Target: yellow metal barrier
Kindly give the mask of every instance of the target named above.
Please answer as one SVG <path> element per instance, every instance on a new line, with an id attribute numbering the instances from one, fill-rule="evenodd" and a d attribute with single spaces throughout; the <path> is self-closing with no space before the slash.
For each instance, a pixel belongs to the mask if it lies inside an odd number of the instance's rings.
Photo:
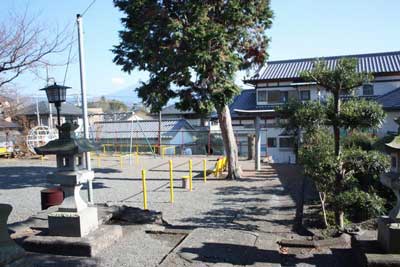
<path id="1" fill-rule="evenodd" d="M 146 170 L 143 169 L 142 172 L 142 182 L 143 198 L 143 204 L 144 210 L 147 210 L 148 209 L 147 202 L 147 192 L 146 175 Z"/>
<path id="2" fill-rule="evenodd" d="M 174 201 L 174 189 L 173 172 L 173 164 L 172 160 L 169 160 L 169 164 L 170 180 L 170 202 L 173 203 Z"/>
<path id="3" fill-rule="evenodd" d="M 203 161 L 203 174 L 204 182 L 208 181 L 207 180 L 207 163 L 205 158 Z"/>
<path id="4" fill-rule="evenodd" d="M 193 190 L 193 186 L 192 179 L 193 178 L 192 173 L 192 161 L 190 158 L 189 163 L 189 190 L 191 191 Z"/>

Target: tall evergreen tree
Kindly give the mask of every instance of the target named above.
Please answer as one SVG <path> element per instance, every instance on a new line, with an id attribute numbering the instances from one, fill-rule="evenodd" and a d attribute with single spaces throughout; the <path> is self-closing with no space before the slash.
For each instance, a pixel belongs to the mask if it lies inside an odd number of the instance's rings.
<path id="1" fill-rule="evenodd" d="M 112 50 L 115 55 L 114 61 L 117 65 L 121 65 L 123 71 L 130 72 L 135 69 L 149 72 L 149 80 L 143 83 L 137 90 L 146 105 L 151 107 L 153 112 L 158 112 L 171 98 L 178 97 L 177 108 L 184 110 L 192 109 L 200 113 L 209 113 L 213 108 L 217 111 L 225 148 L 228 159 L 228 178 L 234 179 L 240 177 L 240 169 L 238 165 L 238 153 L 232 126 L 228 105 L 233 98 L 240 90 L 234 82 L 234 77 L 237 71 L 252 68 L 264 63 L 267 57 L 266 49 L 269 41 L 266 35 L 266 31 L 272 24 L 272 13 L 269 0 L 212 0 L 199 1 L 191 0 L 184 1 L 150 0 L 114 0 L 114 4 L 125 14 L 121 21 L 125 29 L 119 32 L 120 44 L 116 45 Z"/>

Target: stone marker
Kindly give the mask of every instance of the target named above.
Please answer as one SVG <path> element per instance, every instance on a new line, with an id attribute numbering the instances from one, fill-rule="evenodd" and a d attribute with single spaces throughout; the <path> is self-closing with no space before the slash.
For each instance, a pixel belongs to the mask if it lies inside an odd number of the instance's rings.
<path id="1" fill-rule="evenodd" d="M 8 232 L 7 221 L 10 214 L 12 210 L 12 206 L 7 204 L 0 204 L 0 266 L 11 266 L 12 263 L 14 267 L 18 265 L 14 264 L 20 259 L 25 256 L 25 251 L 14 242 L 10 237 Z"/>

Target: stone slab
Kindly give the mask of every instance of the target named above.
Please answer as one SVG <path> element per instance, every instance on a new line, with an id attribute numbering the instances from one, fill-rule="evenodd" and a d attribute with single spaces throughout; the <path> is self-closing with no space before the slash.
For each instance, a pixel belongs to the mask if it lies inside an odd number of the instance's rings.
<path id="1" fill-rule="evenodd" d="M 398 254 L 366 254 L 366 266 L 371 267 L 396 267 L 400 266 L 400 255 Z"/>
<path id="2" fill-rule="evenodd" d="M 22 243 L 22 246 L 28 251 L 42 253 L 62 255 L 73 256 L 79 256 L 92 257 L 96 255 L 104 249 L 110 246 L 122 237 L 122 227 L 117 225 L 102 225 L 97 230 L 82 238 L 76 237 L 69 237 L 37 235 L 26 238 Z"/>
<path id="3" fill-rule="evenodd" d="M 392 224 L 393 220 L 386 216 L 383 216 L 378 219 L 378 240 L 382 248 L 388 253 L 392 253 L 399 254 L 400 252 L 400 224 L 398 223 L 393 223 Z"/>
<path id="4" fill-rule="evenodd" d="M 277 250 L 276 240 L 266 236 L 261 237 L 257 234 L 247 231 L 224 229 L 213 229 L 197 228 L 190 233 L 165 259 L 160 265 L 164 267 L 175 266 L 267 266 L 280 266 L 279 258 L 279 254 Z"/>
<path id="5" fill-rule="evenodd" d="M 54 236 L 77 237 L 82 237 L 87 235 L 98 227 L 98 216 L 96 207 L 89 207 L 78 212 L 56 212 L 49 214 L 48 218 L 49 230 L 49 234 Z"/>
<path id="6" fill-rule="evenodd" d="M 17 245 L 12 241 L 8 243 L 4 244 L 0 244 L 0 267 L 7 266 L 21 266 L 23 265 L 18 265 L 16 264 L 20 261 L 18 260 L 22 258 L 25 256 L 25 252 L 22 248 Z"/>

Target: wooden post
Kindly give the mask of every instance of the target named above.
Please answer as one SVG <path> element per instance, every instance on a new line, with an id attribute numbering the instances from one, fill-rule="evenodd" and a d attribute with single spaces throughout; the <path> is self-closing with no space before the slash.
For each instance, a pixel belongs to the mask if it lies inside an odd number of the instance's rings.
<path id="1" fill-rule="evenodd" d="M 172 160 L 169 160 L 169 164 L 170 178 L 170 202 L 173 203 L 174 201 L 174 187 L 173 168 L 173 164 Z"/>
<path id="2" fill-rule="evenodd" d="M 143 204 L 144 210 L 147 210 L 148 209 L 147 202 L 147 192 L 146 175 L 146 170 L 143 169 L 142 172 L 142 182 L 143 198 Z"/>

